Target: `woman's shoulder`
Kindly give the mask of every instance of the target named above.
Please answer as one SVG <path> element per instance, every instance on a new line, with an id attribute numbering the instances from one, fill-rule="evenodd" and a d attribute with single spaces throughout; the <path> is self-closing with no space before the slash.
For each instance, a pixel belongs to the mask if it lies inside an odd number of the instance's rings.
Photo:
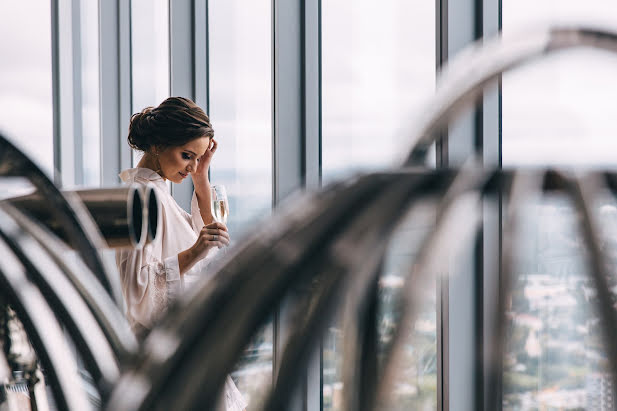
<path id="1" fill-rule="evenodd" d="M 125 183 L 138 182 L 144 183 L 151 182 L 156 184 L 160 183 L 165 185 L 165 181 L 158 173 L 151 169 L 139 167 L 123 170 L 119 175 L 120 179 Z"/>

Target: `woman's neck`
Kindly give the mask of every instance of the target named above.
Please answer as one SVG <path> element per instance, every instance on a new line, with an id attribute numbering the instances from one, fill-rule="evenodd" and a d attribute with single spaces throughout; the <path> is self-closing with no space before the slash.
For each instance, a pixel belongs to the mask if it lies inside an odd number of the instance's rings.
<path id="1" fill-rule="evenodd" d="M 160 164 L 155 157 L 148 153 L 145 153 L 137 165 L 138 168 L 145 168 L 150 169 L 154 171 L 158 174 L 164 179 L 166 179 L 163 175 L 161 170 L 160 169 Z"/>

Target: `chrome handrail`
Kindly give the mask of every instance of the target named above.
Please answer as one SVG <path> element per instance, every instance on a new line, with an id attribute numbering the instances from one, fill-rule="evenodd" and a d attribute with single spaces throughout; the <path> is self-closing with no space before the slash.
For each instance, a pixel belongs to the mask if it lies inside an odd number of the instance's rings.
<path id="1" fill-rule="evenodd" d="M 104 242 L 91 217 L 81 202 L 70 195 L 63 195 L 42 170 L 26 155 L 8 140 L 4 135 L 0 134 L 0 177 L 26 177 L 39 192 L 49 203 L 49 208 L 66 230 L 71 243 L 75 244 L 76 249 L 92 272 L 111 296 L 118 306 L 122 306 L 123 302 L 119 276 L 116 269 L 107 263 L 101 257 L 98 250 L 104 247 Z"/>

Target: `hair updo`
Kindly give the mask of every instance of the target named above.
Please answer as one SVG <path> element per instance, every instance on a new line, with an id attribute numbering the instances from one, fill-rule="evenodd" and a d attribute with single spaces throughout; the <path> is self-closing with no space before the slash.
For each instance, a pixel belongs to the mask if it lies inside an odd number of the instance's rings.
<path id="1" fill-rule="evenodd" d="M 181 146 L 197 138 L 204 137 L 212 138 L 215 134 L 209 119 L 202 109 L 189 99 L 182 97 L 170 97 L 165 100 L 157 107 L 147 107 L 131 116 L 128 137 L 128 143 L 131 148 L 145 152 L 149 151 L 153 147 L 165 148 L 172 146 Z"/>

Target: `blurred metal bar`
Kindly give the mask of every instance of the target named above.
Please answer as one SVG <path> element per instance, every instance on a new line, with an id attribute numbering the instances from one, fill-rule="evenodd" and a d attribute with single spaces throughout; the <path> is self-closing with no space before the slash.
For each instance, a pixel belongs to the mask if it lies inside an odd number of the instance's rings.
<path id="1" fill-rule="evenodd" d="M 56 266 L 65 276 L 82 298 L 99 325 L 112 349 L 117 362 L 124 367 L 136 354 L 138 345 L 124 314 L 111 298 L 111 297 L 83 263 L 78 259 L 72 260 L 66 258 L 67 247 L 56 236 L 14 208 L 3 204 L 0 208 L 6 213 L 45 250 Z"/>
<path id="2" fill-rule="evenodd" d="M 617 32 L 613 27 L 563 25 L 527 31 L 522 35 L 510 40 L 498 37 L 480 42 L 460 53 L 442 72 L 435 95 L 425 105 L 425 109 L 405 133 L 412 138 L 412 148 L 404 164 L 409 165 L 424 164 L 428 150 L 439 134 L 465 108 L 472 106 L 482 94 L 487 86 L 495 82 L 503 72 L 558 51 L 580 47 L 590 47 L 617 53 Z"/>
<path id="3" fill-rule="evenodd" d="M 63 191 L 64 196 L 76 194 L 83 203 L 93 219 L 109 248 L 120 248 L 124 247 L 141 248 L 145 244 L 146 239 L 155 235 L 156 229 L 152 232 L 148 227 L 149 221 L 154 221 L 157 227 L 158 211 L 156 204 L 156 196 L 153 190 L 147 190 L 148 198 L 147 211 L 143 195 L 136 185 L 126 187 Z M 68 235 L 65 227 L 57 218 L 50 209 L 47 199 L 35 193 L 30 195 L 12 198 L 4 200 L 20 210 L 24 211 L 42 223 L 55 234 L 73 248 L 77 248 L 76 244 L 72 242 Z"/>
<path id="4" fill-rule="evenodd" d="M 487 393 L 485 393 L 486 405 L 493 409 L 501 409 L 503 388 L 503 360 L 506 348 L 505 344 L 507 319 L 507 309 L 510 293 L 517 279 L 514 265 L 517 249 L 516 245 L 519 237 L 519 228 L 521 224 L 523 207 L 525 203 L 533 200 L 541 195 L 545 175 L 543 171 L 533 172 L 515 171 L 510 190 L 508 194 L 509 200 L 506 209 L 507 214 L 503 228 L 502 256 L 500 269 L 496 270 L 493 274 L 499 277 L 499 294 L 497 298 L 497 314 L 494 318 L 494 324 L 490 324 L 492 333 L 487 349 L 489 353 L 486 358 L 485 373 Z"/>
<path id="5" fill-rule="evenodd" d="M 104 399 L 120 375 L 118 360 L 111 349 L 105 336 L 83 300 L 61 270 L 57 267 L 41 246 L 20 227 L 1 209 L 9 206 L 5 204 L 0 209 L 0 237 L 20 261 L 26 270 L 29 279 L 39 288 L 50 307 L 67 330 L 74 342 L 77 350 L 85 361 L 86 367 L 93 377 L 101 395 Z"/>
<path id="6" fill-rule="evenodd" d="M 220 262 L 221 268 L 210 283 L 190 295 L 188 300 L 169 310 L 169 315 L 144 343 L 146 354 L 143 359 L 117 388 L 110 403 L 110 409 L 131 409 L 131 404 L 140 403 L 140 409 L 179 407 L 190 407 L 190 403 L 215 404 L 226 374 L 250 337 L 268 317 L 289 288 L 303 279 L 292 269 L 305 261 L 318 249 L 323 247 L 340 226 L 334 223 L 353 218 L 354 206 L 379 192 L 380 184 L 386 179 L 382 176 L 366 176 L 357 181 L 332 187 L 320 193 L 302 195 L 282 206 L 264 230 L 247 237 L 230 250 Z M 177 341 L 177 345 L 161 359 L 160 350 L 155 350 L 157 337 L 162 335 L 169 340 Z M 142 377 L 150 380 L 150 389 L 144 391 L 135 385 Z M 222 328 L 237 336 L 228 340 L 221 338 Z M 196 361 L 202 365 L 198 368 L 190 367 Z M 303 204 L 299 208 L 293 204 Z M 216 352 L 216 356 L 206 354 Z M 140 400 L 136 395 L 144 395 Z M 243 309 L 250 306 L 251 310 Z"/>
<path id="7" fill-rule="evenodd" d="M 399 361 L 405 336 L 409 334 L 416 317 L 421 302 L 424 298 L 422 294 L 428 280 L 431 276 L 440 275 L 435 273 L 436 267 L 444 263 L 445 256 L 440 254 L 447 250 L 447 256 L 453 255 L 459 249 L 470 230 L 474 230 L 479 222 L 478 210 L 480 205 L 479 199 L 484 188 L 492 179 L 494 173 L 487 174 L 481 169 L 462 170 L 438 206 L 437 223 L 425 241 L 412 268 L 413 272 L 407 275 L 403 283 L 399 323 L 389 345 L 385 351 L 380 382 L 376 382 L 377 386 L 376 393 L 377 397 L 371 403 L 386 402 L 394 378 L 396 374 L 396 365 Z M 469 213 L 462 218 L 462 211 Z M 451 230 L 448 234 L 447 229 Z"/>
<path id="8" fill-rule="evenodd" d="M 579 216 L 580 230 L 583 235 L 589 254 L 590 276 L 593 281 L 598 298 L 597 309 L 602 324 L 601 328 L 605 351 L 609 361 L 609 368 L 613 382 L 611 386 L 613 394 L 613 398 L 617 398 L 617 347 L 617 313 L 614 306 L 608 279 L 610 275 L 606 258 L 600 246 L 601 242 L 598 220 L 591 202 L 596 198 L 601 186 L 600 180 L 597 175 L 590 174 L 586 176 L 575 177 L 566 182 L 566 190 L 577 210 Z M 617 410 L 617 402 L 612 405 Z"/>
<path id="9" fill-rule="evenodd" d="M 311 258 L 301 270 L 317 277 L 317 281 L 325 283 L 317 291 L 311 306 L 298 308 L 303 320 L 296 323 L 293 329 L 292 336 L 285 350 L 279 374 L 276 380 L 276 384 L 264 409 L 284 410 L 287 405 L 288 393 L 298 381 L 293 367 L 303 368 L 313 345 L 317 346 L 320 338 L 336 313 L 340 310 L 344 302 L 352 306 L 351 311 L 361 315 L 365 296 L 371 293 L 370 285 L 375 283 L 377 273 L 388 243 L 387 239 L 394 229 L 394 225 L 404 215 L 409 203 L 426 195 L 444 190 L 450 184 L 453 173 L 446 172 L 414 177 L 404 172 L 393 172 L 386 175 L 390 180 L 380 194 L 355 206 L 362 209 L 351 223 L 341 229 L 339 234 L 329 240 L 329 246 Z M 353 399 L 366 394 L 357 391 L 375 374 L 369 375 L 363 374 L 363 367 L 352 361 L 344 364 L 351 368 L 345 370 L 344 382 L 352 382 L 356 379 L 350 377 L 351 369 L 358 375 L 357 384 L 344 389 L 355 391 L 345 397 L 353 402 L 344 405 L 344 409 L 360 409 L 360 404 Z M 359 358 L 361 352 L 368 348 L 357 341 L 353 341 L 355 336 L 363 335 L 366 329 L 365 325 L 357 324 L 357 328 L 352 334 L 351 342 L 346 336 L 346 352 L 351 353 L 346 358 Z M 376 358 L 377 352 L 368 355 Z M 361 406 L 371 407 L 370 403 Z M 344 327 L 348 330 L 352 327 Z"/>
<path id="10" fill-rule="evenodd" d="M 157 237 L 161 223 L 160 225 L 161 215 L 161 210 L 160 199 L 157 197 L 154 185 L 148 184 L 145 189 L 143 198 L 144 204 L 144 223 L 147 227 L 145 242 L 147 244 L 151 242 Z"/>
<path id="11" fill-rule="evenodd" d="M 104 247 L 104 243 L 97 229 L 95 224 L 83 205 L 77 200 L 62 194 L 49 179 L 28 157 L 11 143 L 7 138 L 0 134 L 0 177 L 26 177 L 38 190 L 43 197 L 47 199 L 50 209 L 60 223 L 65 227 L 68 237 L 72 243 L 76 245 L 76 249 L 98 280 L 112 297 L 118 306 L 122 305 L 123 299 L 121 291 L 119 276 L 115 267 L 109 266 L 100 256 L 98 250 Z"/>
<path id="12" fill-rule="evenodd" d="M 65 410 L 83 410 L 90 409 L 77 372 L 77 367 L 70 351 L 67 346 L 60 327 L 52 311 L 45 301 L 41 293 L 27 278 L 25 270 L 6 247 L 4 242 L 0 241 L 0 250 L 3 262 L 0 268 L 0 293 L 16 312 L 23 325 L 40 361 L 47 373 L 52 391 L 58 408 Z"/>

